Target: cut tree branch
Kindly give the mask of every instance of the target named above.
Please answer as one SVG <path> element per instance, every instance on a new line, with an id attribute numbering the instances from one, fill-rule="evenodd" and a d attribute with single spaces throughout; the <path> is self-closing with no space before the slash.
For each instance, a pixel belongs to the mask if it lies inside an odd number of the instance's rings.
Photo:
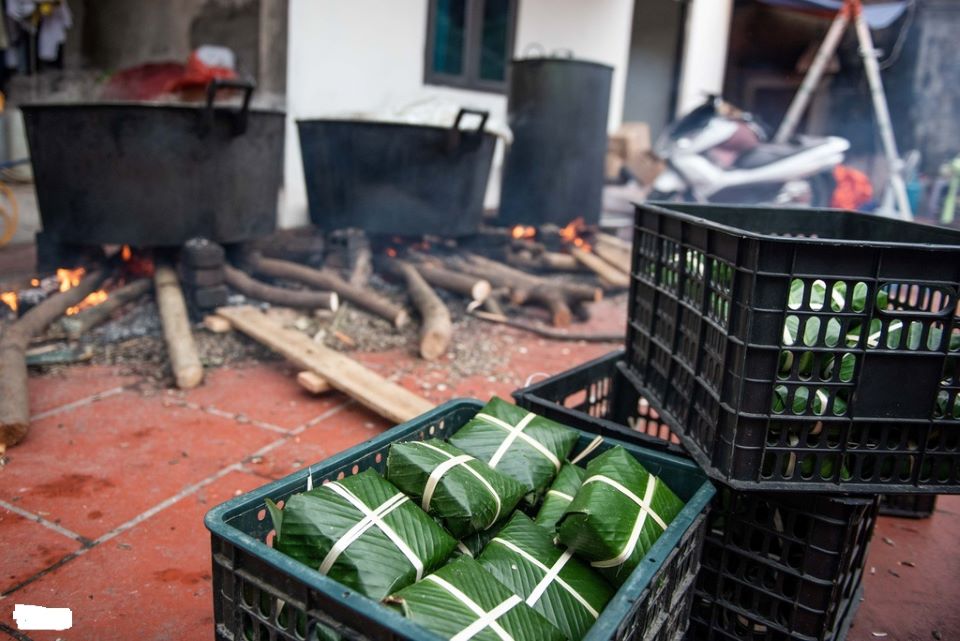
<path id="1" fill-rule="evenodd" d="M 203 378 L 203 369 L 192 334 L 182 291 L 175 271 L 170 265 L 158 264 L 155 269 L 154 282 L 156 296 L 169 358 L 177 386 L 181 389 L 190 389 L 199 385 Z"/>
<path id="2" fill-rule="evenodd" d="M 341 298 L 390 321 L 397 328 L 403 328 L 409 321 L 409 316 L 405 310 L 380 296 L 364 289 L 352 286 L 335 273 L 327 269 L 319 270 L 288 261 L 267 258 L 255 253 L 246 258 L 253 271 L 272 277 L 298 281 L 325 290 L 331 290 L 339 294 Z"/>
<path id="3" fill-rule="evenodd" d="M 27 312 L 18 320 L 7 326 L 0 340 L 0 457 L 6 448 L 17 444 L 25 437 L 29 428 L 29 400 L 27 382 L 26 350 L 31 338 L 45 329 L 69 308 L 77 305 L 100 286 L 105 278 L 105 271 L 97 270 L 86 275 L 77 286 L 64 292 L 54 294 Z"/>
<path id="4" fill-rule="evenodd" d="M 570 332 L 553 328 L 512 319 L 505 316 L 479 310 L 471 312 L 477 317 L 489 322 L 500 324 L 530 332 L 545 338 L 555 340 L 596 342 L 621 342 L 624 338 L 624 334 L 600 333 L 595 334 L 587 333 Z"/>
<path id="5" fill-rule="evenodd" d="M 597 274 L 603 283 L 613 288 L 627 288 L 630 284 L 630 277 L 598 256 L 577 247 L 570 247 L 570 252 L 577 260 Z"/>
<path id="6" fill-rule="evenodd" d="M 81 311 L 75 315 L 62 318 L 60 322 L 68 338 L 76 340 L 88 331 L 104 322 L 118 309 L 128 303 L 136 300 L 148 292 L 152 286 L 151 280 L 147 278 L 141 278 L 123 286 L 111 292 L 106 300 L 94 306 Z"/>
<path id="7" fill-rule="evenodd" d="M 420 354 L 426 360 L 430 361 L 435 360 L 446 352 L 452 337 L 452 323 L 448 309 L 415 267 L 408 263 L 401 261 L 392 261 L 396 270 L 403 276 L 410 296 L 421 317 L 420 348 Z"/>
<path id="8" fill-rule="evenodd" d="M 320 309 L 336 311 L 339 306 L 339 296 L 334 292 L 319 292 L 310 290 L 302 291 L 288 289 L 271 285 L 255 279 L 240 270 L 226 264 L 224 268 L 226 281 L 231 287 L 248 297 L 287 307 L 306 309 Z"/>

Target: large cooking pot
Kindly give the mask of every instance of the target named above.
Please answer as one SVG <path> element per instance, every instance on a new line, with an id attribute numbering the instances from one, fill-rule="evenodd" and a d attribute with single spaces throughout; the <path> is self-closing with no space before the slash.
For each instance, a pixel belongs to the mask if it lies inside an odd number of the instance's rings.
<path id="1" fill-rule="evenodd" d="M 505 225 L 554 223 L 563 225 L 581 216 L 587 224 L 597 224 L 601 213 L 605 155 L 607 147 L 607 126 L 613 68 L 602 64 L 566 58 L 528 58 L 511 62 L 508 104 L 508 121 L 514 137 L 505 159 L 499 219 Z"/>
<path id="2" fill-rule="evenodd" d="M 484 130 L 488 113 L 461 108 L 451 128 L 375 121 L 321 119 L 297 121 L 311 220 L 322 229 L 360 227 L 371 233 L 402 235 L 424 235 L 460 236 L 476 232 L 482 221 L 484 196 L 491 168 L 496 138 Z M 480 124 L 476 129 L 464 130 L 459 126 L 465 114 L 480 115 Z"/>
<path id="3" fill-rule="evenodd" d="M 53 242 L 87 244 L 128 244 L 138 246 L 175 246 L 200 235 L 222 243 L 239 242 L 270 233 L 275 228 L 277 203 L 282 174 L 285 115 L 282 111 L 250 109 L 253 84 L 243 81 L 214 81 L 208 88 L 206 105 L 146 103 L 29 104 L 22 106 L 44 232 Z M 243 103 L 239 108 L 215 105 L 217 93 L 226 88 L 243 89 Z"/>

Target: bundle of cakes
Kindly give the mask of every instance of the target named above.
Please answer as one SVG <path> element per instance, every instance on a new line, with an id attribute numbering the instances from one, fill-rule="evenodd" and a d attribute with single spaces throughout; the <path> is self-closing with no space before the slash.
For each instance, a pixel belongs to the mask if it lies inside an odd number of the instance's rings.
<path id="1" fill-rule="evenodd" d="M 586 435 L 495 398 L 446 441 L 436 438 L 393 442 L 386 454 L 384 477 L 371 469 L 290 497 L 282 510 L 268 503 L 276 530 L 275 548 L 366 596 L 383 602 L 425 628 L 450 639 L 579 640 L 590 630 L 612 598 L 685 504 L 624 447 L 589 440 Z M 581 450 L 573 462 L 568 459 L 575 448 Z M 591 458 L 584 469 L 577 461 Z"/>

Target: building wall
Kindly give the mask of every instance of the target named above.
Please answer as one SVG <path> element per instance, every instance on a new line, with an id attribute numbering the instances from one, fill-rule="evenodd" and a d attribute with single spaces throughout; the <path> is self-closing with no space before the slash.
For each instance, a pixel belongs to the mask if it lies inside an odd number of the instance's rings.
<path id="1" fill-rule="evenodd" d="M 671 109 L 677 71 L 677 49 L 682 33 L 681 19 L 682 15 L 681 4 L 673 0 L 637 0 L 633 14 L 633 24 L 630 44 L 623 113 L 623 120 L 645 122 L 650 126 L 652 135 L 656 136 L 673 117 Z"/>
<path id="2" fill-rule="evenodd" d="M 682 115 L 701 104 L 707 94 L 722 94 L 723 89 L 729 32 L 733 8 L 733 0 L 691 0 L 688 10 L 684 52 L 680 80 L 679 98 L 677 104 L 677 115 Z"/>
<path id="3" fill-rule="evenodd" d="M 307 203 L 295 119 L 395 109 L 421 100 L 439 98 L 490 111 L 495 118 L 506 119 L 506 96 L 423 84 L 423 70 L 429 0 L 290 0 L 289 14 L 287 96 L 288 119 L 284 192 L 280 225 L 289 227 L 307 221 Z M 549 51 L 562 48 L 571 49 L 577 57 L 615 66 L 609 125 L 614 130 L 621 120 L 633 0 L 520 0 L 514 52 L 519 56 L 534 42 Z M 499 177 L 493 177 L 487 200 L 489 205 L 497 203 Z"/>

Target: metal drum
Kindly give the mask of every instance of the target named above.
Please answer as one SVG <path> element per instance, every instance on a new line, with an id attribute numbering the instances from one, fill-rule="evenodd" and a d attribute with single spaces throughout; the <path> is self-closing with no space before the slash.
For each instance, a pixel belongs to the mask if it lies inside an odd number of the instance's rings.
<path id="1" fill-rule="evenodd" d="M 588 224 L 597 224 L 601 212 L 605 157 L 607 146 L 607 126 L 613 68 L 602 64 L 564 58 L 530 58 L 513 61 L 511 65 L 508 107 L 508 117 L 514 140 L 506 155 L 499 217 L 502 225 L 555 223 L 563 225 L 580 216 Z"/>
<path id="2" fill-rule="evenodd" d="M 423 235 L 460 236 L 475 233 L 482 222 L 484 197 L 491 168 L 496 138 L 484 130 L 488 113 L 461 109 L 452 128 L 360 120 L 300 120 L 298 124 L 311 221 L 322 229 L 360 227 L 370 233 L 401 235 Z M 481 116 L 477 129 L 464 130 L 460 128 L 461 117 L 469 113 Z"/>
<path id="3" fill-rule="evenodd" d="M 249 108 L 253 84 L 234 81 L 216 81 L 210 85 L 206 104 L 126 103 L 38 103 L 22 105 L 44 233 L 53 242 L 73 244 L 128 244 L 138 246 L 177 246 L 198 235 L 223 243 L 238 242 L 268 234 L 275 229 L 279 186 L 282 179 L 285 113 Z M 244 89 L 244 100 L 240 108 L 215 105 L 216 93 L 222 88 Z"/>

